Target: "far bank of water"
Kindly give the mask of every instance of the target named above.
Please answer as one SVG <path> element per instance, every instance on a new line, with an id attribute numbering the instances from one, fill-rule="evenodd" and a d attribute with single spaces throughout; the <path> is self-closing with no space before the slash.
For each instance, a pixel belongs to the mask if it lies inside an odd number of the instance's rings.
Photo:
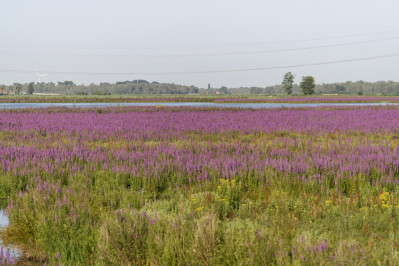
<path id="1" fill-rule="evenodd" d="M 289 108 L 312 107 L 341 106 L 341 107 L 360 106 L 376 106 L 399 105 L 395 103 L 378 102 L 372 103 L 222 103 L 200 102 L 151 102 L 147 103 L 0 103 L 0 109 L 13 109 L 36 108 L 63 107 L 75 108 L 104 107 L 131 106 L 154 106 L 177 107 L 210 107 L 233 108 L 251 108 L 255 109 L 270 108 Z"/>

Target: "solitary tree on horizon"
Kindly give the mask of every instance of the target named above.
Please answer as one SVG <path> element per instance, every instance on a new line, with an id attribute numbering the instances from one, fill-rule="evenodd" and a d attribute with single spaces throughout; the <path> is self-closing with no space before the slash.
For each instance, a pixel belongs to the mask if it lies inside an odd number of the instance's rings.
<path id="1" fill-rule="evenodd" d="M 32 82 L 28 84 L 28 88 L 27 93 L 30 95 L 32 95 L 34 91 L 34 82 Z"/>
<path id="2" fill-rule="evenodd" d="M 304 95 L 310 95 L 314 93 L 315 83 L 314 77 L 312 76 L 304 76 L 300 84 L 300 88 L 301 88 Z"/>
<path id="3" fill-rule="evenodd" d="M 295 77 L 291 72 L 287 72 L 284 76 L 282 83 L 284 89 L 287 94 L 290 95 L 292 94 L 292 90 Z"/>

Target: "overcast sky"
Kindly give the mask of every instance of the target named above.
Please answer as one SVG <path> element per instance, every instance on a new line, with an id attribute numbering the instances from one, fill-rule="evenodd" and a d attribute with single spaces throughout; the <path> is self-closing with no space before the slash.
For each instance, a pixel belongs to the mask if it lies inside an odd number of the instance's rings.
<path id="1" fill-rule="evenodd" d="M 280 83 L 285 72 L 292 71 L 297 76 L 296 83 L 305 75 L 313 75 L 318 83 L 322 83 L 363 80 L 367 81 L 390 80 L 399 81 L 399 15 L 399 0 L 281 0 L 277 1 L 259 0 L 142 0 L 138 1 L 130 0 L 0 0 L 0 84 L 9 84 L 16 82 L 39 81 L 36 72 L 49 74 L 41 78 L 44 82 L 70 80 L 82 84 L 141 79 L 206 87 L 208 83 L 217 88 L 223 85 L 230 87 L 268 86 Z M 393 55 L 385 58 L 344 63 L 328 64 L 332 62 L 351 59 L 361 59 L 385 55 Z M 217 72 L 227 70 L 243 70 L 274 67 L 278 69 L 229 72 Z M 327 62 L 323 65 L 299 67 L 293 66 Z"/>

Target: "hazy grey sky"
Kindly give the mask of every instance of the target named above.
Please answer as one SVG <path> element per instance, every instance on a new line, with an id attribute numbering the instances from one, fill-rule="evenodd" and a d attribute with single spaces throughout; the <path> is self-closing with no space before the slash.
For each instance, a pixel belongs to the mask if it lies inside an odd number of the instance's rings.
<path id="1" fill-rule="evenodd" d="M 236 69 L 248 69 L 300 65 L 369 57 L 399 53 L 399 0 L 282 0 L 278 1 L 258 0 L 237 1 L 233 0 L 144 0 L 139 1 L 115 0 L 0 0 L 0 84 L 37 81 L 36 70 L 40 73 L 51 72 L 42 81 L 55 81 L 72 80 L 78 83 L 114 82 L 124 80 L 145 79 L 150 81 L 169 82 L 206 87 L 209 82 L 214 87 L 266 86 L 280 83 L 284 72 L 291 71 L 296 74 L 298 82 L 303 75 L 313 75 L 318 83 L 364 80 L 368 81 L 387 80 L 398 80 L 399 55 L 380 59 L 327 65 L 254 71 L 195 74 L 186 72 L 200 72 Z M 185 72 L 181 74 L 167 74 L 167 72 Z M 15 69 L 17 73 L 7 71 Z"/>

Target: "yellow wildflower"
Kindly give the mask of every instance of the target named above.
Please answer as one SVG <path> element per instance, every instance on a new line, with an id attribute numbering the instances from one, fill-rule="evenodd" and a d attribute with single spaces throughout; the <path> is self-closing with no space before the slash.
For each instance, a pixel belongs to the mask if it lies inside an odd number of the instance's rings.
<path id="1" fill-rule="evenodd" d="M 360 211 L 367 211 L 368 209 L 368 207 L 366 206 L 362 207 L 361 206 Z"/>
<path id="2" fill-rule="evenodd" d="M 389 192 L 384 192 L 386 193 L 383 193 L 379 195 L 379 199 L 382 201 L 388 201 L 389 197 Z"/>

